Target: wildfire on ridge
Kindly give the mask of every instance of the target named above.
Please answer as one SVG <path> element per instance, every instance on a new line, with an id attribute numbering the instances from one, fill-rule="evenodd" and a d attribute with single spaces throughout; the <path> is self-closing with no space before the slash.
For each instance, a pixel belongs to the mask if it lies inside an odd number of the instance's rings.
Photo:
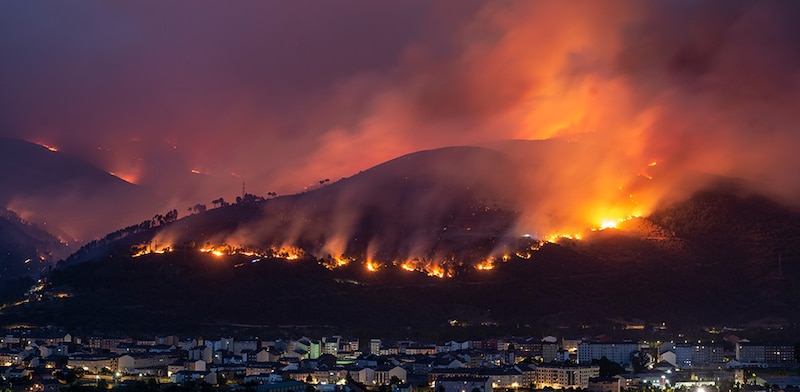
<path id="1" fill-rule="evenodd" d="M 618 221 L 616 220 L 605 220 L 601 222 L 601 224 L 599 230 L 601 230 L 613 228 L 617 228 Z"/>
<path id="2" fill-rule="evenodd" d="M 39 141 L 33 141 L 31 142 L 47 149 L 48 150 L 52 152 L 57 152 L 60 150 L 56 147 Z"/>
<path id="3" fill-rule="evenodd" d="M 608 229 L 618 229 L 622 223 L 641 216 L 647 212 L 648 200 L 642 200 L 648 193 L 640 193 L 642 182 L 630 179 L 626 182 L 620 178 L 614 183 L 613 188 L 601 186 L 607 190 L 602 192 L 600 197 L 584 200 L 577 207 L 575 215 L 582 216 L 578 223 L 574 222 L 540 238 L 545 242 L 556 243 L 561 240 L 580 240 L 591 231 L 600 231 Z M 637 177 L 649 180 L 654 180 L 653 168 L 664 163 L 658 159 L 654 159 L 642 163 L 629 173 Z"/>
<path id="4" fill-rule="evenodd" d="M 157 241 L 153 243 L 148 242 L 142 244 L 134 245 L 131 250 L 132 254 L 130 255 L 134 258 L 149 254 L 162 254 L 171 252 L 173 249 L 172 245 L 159 246 Z"/>
<path id="5" fill-rule="evenodd" d="M 235 248 L 231 247 L 232 246 L 226 244 L 215 246 L 210 244 L 206 244 L 205 246 L 199 249 L 200 252 L 205 253 L 210 253 L 216 257 L 220 257 L 233 254 L 238 254 Z"/>
<path id="6" fill-rule="evenodd" d="M 226 243 L 218 244 L 207 243 L 200 247 L 188 246 L 178 246 L 177 249 L 191 250 L 201 253 L 207 253 L 219 258 L 227 256 L 238 255 L 253 257 L 252 263 L 268 258 L 279 258 L 289 261 L 299 259 L 305 253 L 302 249 L 290 246 L 273 246 L 267 249 L 260 249 L 250 246 L 234 246 Z M 432 277 L 443 279 L 453 277 L 459 267 L 464 265 L 464 261 L 458 262 L 454 259 L 445 260 L 433 259 L 422 257 L 411 257 L 394 261 L 389 263 L 376 260 L 370 255 L 363 263 L 366 270 L 370 272 L 376 272 L 388 265 L 394 265 L 411 272 L 420 272 Z M 520 259 L 530 259 L 532 251 L 538 250 L 544 242 L 536 240 L 533 244 L 527 244 L 523 250 L 519 250 L 514 253 L 488 257 L 474 266 L 477 271 L 488 271 L 494 269 L 498 263 L 510 261 L 515 256 Z M 148 254 L 161 254 L 175 251 L 176 247 L 172 245 L 160 246 L 157 241 L 137 245 L 131 248 L 133 258 Z M 323 266 L 332 270 L 360 260 L 356 257 L 342 255 L 336 256 L 328 256 L 318 261 Z M 245 263 L 239 263 L 233 267 L 243 267 Z"/>
<path id="7" fill-rule="evenodd" d="M 551 234 L 544 236 L 544 241 L 552 243 L 556 243 L 560 240 L 564 239 L 571 240 L 579 240 L 583 237 L 578 233 L 570 234 L 558 233 L 554 233 L 556 234 Z"/>
<path id="8" fill-rule="evenodd" d="M 475 265 L 475 268 L 480 271 L 485 271 L 494 269 L 494 259 L 495 258 L 491 257 L 484 261 Z"/>
<path id="9" fill-rule="evenodd" d="M 475 269 L 479 271 L 486 271 L 494 269 L 496 265 L 495 264 L 498 259 L 494 256 L 489 256 L 488 258 L 481 262 L 475 265 Z M 499 258 L 502 263 L 508 262 L 512 257 L 508 254 L 504 254 Z M 527 258 L 531 257 L 529 254 Z"/>
<path id="10" fill-rule="evenodd" d="M 532 257 L 531 253 L 526 251 L 526 252 L 517 251 L 515 254 L 518 258 L 527 260 L 531 258 Z M 538 245 L 535 249 L 532 248 L 531 250 L 537 250 L 539 249 Z"/>
<path id="11" fill-rule="evenodd" d="M 117 172 L 107 172 L 111 175 L 131 184 L 137 184 L 138 179 L 136 175 L 134 174 L 125 174 Z"/>
<path id="12" fill-rule="evenodd" d="M 630 220 L 639 216 L 631 215 L 624 218 L 613 219 L 609 219 L 603 220 L 598 228 L 594 228 L 593 231 L 601 231 L 607 229 L 617 229 L 619 224 Z"/>
<path id="13" fill-rule="evenodd" d="M 453 276 L 450 274 L 446 274 L 444 270 L 440 267 L 438 266 L 434 266 L 428 271 L 427 271 L 429 276 L 434 276 L 440 278 L 440 279 L 446 277 L 444 276 L 451 277 Z"/>
<path id="14" fill-rule="evenodd" d="M 288 261 L 292 261 L 297 260 L 303 255 L 303 251 L 299 248 L 286 245 L 279 247 L 271 247 L 270 249 L 273 255 L 278 258 L 282 258 Z"/>
<path id="15" fill-rule="evenodd" d="M 421 272 L 433 277 L 442 278 L 450 278 L 454 276 L 454 271 L 442 263 L 434 260 L 427 260 L 420 258 L 409 258 L 399 264 L 402 269 L 411 272 Z M 393 263 L 397 265 L 398 263 Z"/>
<path id="16" fill-rule="evenodd" d="M 373 250 L 362 256 L 342 253 L 332 254 L 327 252 L 324 257 L 315 257 L 320 264 L 331 270 L 342 267 L 354 262 L 363 264 L 363 268 L 372 273 L 377 272 L 388 265 L 394 265 L 407 271 L 418 272 L 441 279 L 452 277 L 466 265 L 478 271 L 489 271 L 495 269 L 499 263 L 507 262 L 514 258 L 518 260 L 529 260 L 545 243 L 557 243 L 563 240 L 581 240 L 589 230 L 598 231 L 618 227 L 620 223 L 633 219 L 637 215 L 629 215 L 622 218 L 599 219 L 599 225 L 584 232 L 558 232 L 535 239 L 529 234 L 522 235 L 517 245 L 503 250 L 507 253 L 496 253 L 477 260 L 458 260 L 454 257 L 443 259 L 412 255 L 391 261 L 376 259 L 377 253 Z M 300 259 L 306 253 L 303 249 L 291 245 L 272 246 L 265 248 L 250 246 L 231 245 L 227 243 L 214 243 L 208 242 L 201 246 L 189 245 L 173 245 L 169 238 L 162 238 L 132 247 L 131 251 L 134 258 L 147 254 L 173 252 L 175 249 L 208 253 L 220 258 L 225 256 L 238 255 L 251 257 L 257 260 L 275 258 L 291 261 Z M 239 267 L 246 265 L 240 263 Z M 615 211 L 621 212 L 622 208 Z"/>
<path id="17" fill-rule="evenodd" d="M 289 246 L 271 247 L 266 250 L 261 250 L 255 247 L 249 246 L 234 246 L 227 244 L 220 244 L 218 245 L 207 243 L 196 250 L 202 253 L 209 253 L 217 257 L 221 257 L 229 255 L 241 255 L 250 257 L 265 258 L 271 257 L 284 259 L 290 261 L 299 259 L 303 253 L 301 249 Z M 159 246 L 157 240 L 152 243 L 149 242 L 136 245 L 131 248 L 131 257 L 138 257 L 149 254 L 161 254 L 171 252 L 176 248 L 173 245 Z"/>

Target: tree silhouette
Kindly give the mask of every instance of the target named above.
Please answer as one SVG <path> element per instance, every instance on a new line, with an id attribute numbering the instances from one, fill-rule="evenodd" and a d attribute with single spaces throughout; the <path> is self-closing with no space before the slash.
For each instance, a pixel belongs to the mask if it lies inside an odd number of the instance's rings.
<path id="1" fill-rule="evenodd" d="M 635 373 L 640 373 L 646 370 L 651 363 L 652 359 L 650 355 L 642 351 L 638 351 L 631 354 L 631 364 L 633 368 Z"/>
<path id="2" fill-rule="evenodd" d="M 592 360 L 591 364 L 600 366 L 599 373 L 600 377 L 611 377 L 620 374 L 624 373 L 625 370 L 624 367 L 617 363 L 610 360 L 605 356 L 600 359 Z"/>
<path id="3" fill-rule="evenodd" d="M 176 221 L 178 217 L 178 213 L 177 209 L 172 209 L 174 210 L 168 211 L 164 216 L 164 220 L 163 218 L 164 223 L 170 223 Z"/>

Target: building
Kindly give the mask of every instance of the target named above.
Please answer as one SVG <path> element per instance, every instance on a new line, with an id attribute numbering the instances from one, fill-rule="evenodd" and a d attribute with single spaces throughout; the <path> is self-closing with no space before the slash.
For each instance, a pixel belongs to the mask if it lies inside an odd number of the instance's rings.
<path id="1" fill-rule="evenodd" d="M 121 343 L 132 343 L 133 339 L 126 337 L 115 337 L 95 336 L 86 338 L 85 346 L 89 348 L 93 348 L 112 351 Z"/>
<path id="2" fill-rule="evenodd" d="M 400 382 L 405 382 L 407 379 L 407 371 L 399 366 L 387 366 L 385 367 L 379 367 L 376 369 L 374 369 L 374 383 L 377 385 L 389 385 L 390 381 L 393 376 L 400 380 Z"/>
<path id="3" fill-rule="evenodd" d="M 192 371 L 184 370 L 170 375 L 170 382 L 178 384 L 181 384 L 189 382 L 195 382 L 202 381 L 212 385 L 217 383 L 217 374 L 213 372 L 207 371 Z"/>
<path id="4" fill-rule="evenodd" d="M 339 336 L 334 336 L 332 337 L 323 337 L 322 342 L 322 354 L 328 354 L 332 355 L 337 356 L 339 349 L 339 344 L 341 337 Z"/>
<path id="5" fill-rule="evenodd" d="M 577 356 L 579 364 L 589 364 L 593 360 L 598 360 L 604 357 L 609 360 L 625 366 L 631 364 L 631 355 L 639 350 L 639 345 L 636 343 L 622 342 L 624 343 L 592 343 L 584 342 L 578 345 Z"/>
<path id="6" fill-rule="evenodd" d="M 117 363 L 116 370 L 125 374 L 142 373 L 142 369 L 153 368 L 162 368 L 167 369 L 167 365 L 180 358 L 169 354 L 135 353 L 127 354 L 117 357 Z"/>
<path id="7" fill-rule="evenodd" d="M 523 386 L 523 373 L 519 368 L 513 367 L 492 367 L 480 369 L 479 377 L 489 377 L 493 389 L 506 388 L 513 388 L 515 389 Z"/>
<path id="8" fill-rule="evenodd" d="M 368 385 L 374 385 L 374 380 L 375 370 L 371 368 L 367 367 L 350 367 L 346 369 L 346 374 L 349 374 L 353 381 Z"/>
<path id="9" fill-rule="evenodd" d="M 679 368 L 684 369 L 703 367 L 710 364 L 721 363 L 724 361 L 723 347 L 719 345 L 691 344 L 676 344 L 673 349 L 675 356 L 674 363 L 668 360 L 672 358 L 664 358 L 669 362 Z"/>
<path id="10" fill-rule="evenodd" d="M 621 392 L 621 385 L 620 378 L 614 377 L 593 377 L 589 379 L 588 388 L 588 392 Z"/>
<path id="11" fill-rule="evenodd" d="M 117 360 L 114 356 L 110 355 L 96 354 L 98 355 L 80 355 L 70 356 L 67 361 L 67 367 L 73 369 L 82 369 L 87 372 L 94 374 L 98 374 L 104 368 L 112 372 L 117 372 Z"/>
<path id="12" fill-rule="evenodd" d="M 796 362 L 795 355 L 794 346 L 790 344 L 756 344 L 745 342 L 739 342 L 736 347 L 736 360 L 743 363 L 774 365 L 792 363 Z"/>
<path id="13" fill-rule="evenodd" d="M 369 346 L 369 350 L 371 354 L 376 354 L 376 355 L 380 352 L 381 344 L 381 339 L 371 339 L 370 342 Z"/>
<path id="14" fill-rule="evenodd" d="M 559 363 L 552 363 L 537 366 L 534 371 L 534 388 L 541 389 L 548 387 L 556 389 L 579 388 L 586 389 L 589 385 L 589 379 L 595 377 L 599 377 L 599 366 L 563 364 Z"/>

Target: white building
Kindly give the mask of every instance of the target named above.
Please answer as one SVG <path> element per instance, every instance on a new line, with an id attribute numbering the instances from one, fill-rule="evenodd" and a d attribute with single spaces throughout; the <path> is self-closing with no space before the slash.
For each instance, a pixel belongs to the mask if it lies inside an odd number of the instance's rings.
<path id="1" fill-rule="evenodd" d="M 539 390 L 548 387 L 556 389 L 579 388 L 585 389 L 589 387 L 589 378 L 599 377 L 599 366 L 576 365 L 564 364 L 544 364 L 536 367 L 534 373 L 534 387 Z"/>
<path id="2" fill-rule="evenodd" d="M 582 342 L 578 347 L 577 357 L 580 364 L 587 364 L 594 360 L 598 360 L 604 357 L 611 361 L 615 362 L 624 366 L 631 364 L 631 355 L 639 350 L 639 345 L 636 343 L 594 343 Z"/>

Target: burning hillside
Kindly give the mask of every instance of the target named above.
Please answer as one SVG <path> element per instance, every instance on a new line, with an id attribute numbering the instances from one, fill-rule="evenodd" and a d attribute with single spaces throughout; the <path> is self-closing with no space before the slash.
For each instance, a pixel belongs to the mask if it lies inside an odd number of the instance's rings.
<path id="1" fill-rule="evenodd" d="M 582 145 L 557 141 L 519 141 L 483 147 L 452 147 L 409 154 L 334 183 L 322 182 L 319 188 L 300 194 L 266 200 L 247 195 L 235 204 L 192 215 L 172 224 L 163 225 L 146 234 L 134 235 L 114 245 L 117 250 L 129 249 L 133 256 L 188 248 L 218 256 L 239 254 L 259 258 L 314 258 L 331 270 L 354 263 L 374 272 L 392 266 L 441 278 L 472 270 L 486 271 L 512 259 L 529 260 L 544 243 L 588 239 L 607 229 L 624 229 L 639 237 L 657 237 L 631 229 L 643 225 L 637 217 L 646 212 L 668 192 L 656 190 L 673 184 L 654 161 L 621 173 L 612 182 L 590 166 L 581 166 L 569 157 L 592 155 Z M 552 165 L 554 160 L 566 162 L 562 166 L 575 175 L 571 179 L 539 170 Z M 607 183 L 618 184 L 604 195 L 597 192 Z M 555 195 L 562 195 L 561 203 L 555 204 Z"/>
<path id="2" fill-rule="evenodd" d="M 438 328 L 455 319 L 465 323 L 495 323 L 506 328 L 545 323 L 584 325 L 613 316 L 695 326 L 699 323 L 741 323 L 764 317 L 789 317 L 800 309 L 796 287 L 800 264 L 800 214 L 764 198 L 716 188 L 658 210 L 646 218 L 632 218 L 607 229 L 588 230 L 579 240 L 561 238 L 553 243 L 531 237 L 510 235 L 515 227 L 484 248 L 460 248 L 478 244 L 490 231 L 473 228 L 459 244 L 440 233 L 436 250 L 462 251 L 456 259 L 392 258 L 388 248 L 368 248 L 370 252 L 358 253 L 361 231 L 344 243 L 347 250 L 342 255 L 321 254 L 325 240 L 291 247 L 270 246 L 267 236 L 257 246 L 223 242 L 233 234 L 260 227 L 281 202 L 298 208 L 321 194 L 324 189 L 293 197 L 292 202 L 276 199 L 253 204 L 233 204 L 200 213 L 106 244 L 106 252 L 90 262 L 63 266 L 52 273 L 53 290 L 72 292 L 72 297 L 6 310 L 3 319 L 53 323 L 80 325 L 90 319 L 108 327 L 139 325 L 143 328 L 222 323 L 360 326 Z M 497 243 L 505 244 L 508 253 L 499 253 Z M 132 248 L 142 255 L 130 258 Z M 314 224 L 328 223 L 319 216 Z M 308 233 L 299 229 L 297 239 Z M 519 217 L 508 214 L 509 222 Z"/>

